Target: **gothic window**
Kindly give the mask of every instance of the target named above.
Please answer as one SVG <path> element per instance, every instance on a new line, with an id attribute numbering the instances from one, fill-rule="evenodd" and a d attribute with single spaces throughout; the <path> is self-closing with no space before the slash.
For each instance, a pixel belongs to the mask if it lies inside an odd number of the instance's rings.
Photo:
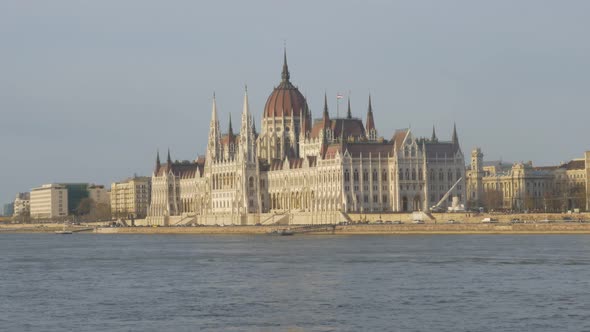
<path id="1" fill-rule="evenodd" d="M 451 182 L 453 181 L 453 176 L 452 171 L 449 170 L 448 173 L 448 181 Z"/>
<path id="2" fill-rule="evenodd" d="M 368 181 L 368 171 L 365 170 L 363 173 L 363 181 L 366 182 Z"/>
<path id="3" fill-rule="evenodd" d="M 439 172 L 439 181 L 442 181 L 440 182 L 444 181 L 444 174 L 442 169 L 440 169 Z"/>
<path id="4" fill-rule="evenodd" d="M 254 188 L 254 179 L 255 178 L 251 177 L 249 179 L 249 188 L 252 189 Z"/>
<path id="5" fill-rule="evenodd" d="M 373 170 L 372 181 L 377 182 L 378 180 L 378 175 L 377 170 Z"/>
<path id="6" fill-rule="evenodd" d="M 405 172 L 405 178 L 406 180 L 410 180 L 410 173 L 409 169 L 406 169 Z"/>
<path id="7" fill-rule="evenodd" d="M 344 174 L 344 178 L 345 182 L 349 182 L 350 180 L 350 175 L 349 170 L 345 170 Z"/>
<path id="8" fill-rule="evenodd" d="M 364 203 L 368 203 L 369 199 L 368 195 L 366 193 L 364 196 Z"/>
<path id="9" fill-rule="evenodd" d="M 373 195 L 373 203 L 377 203 L 378 201 L 378 195 Z"/>
<path id="10" fill-rule="evenodd" d="M 430 174 L 429 177 L 430 180 L 433 181 L 435 180 L 435 173 L 433 169 L 431 169 L 429 173 Z"/>
<path id="11" fill-rule="evenodd" d="M 382 181 L 387 181 L 387 172 L 388 171 L 384 170 L 382 172 Z"/>
<path id="12" fill-rule="evenodd" d="M 404 179 L 403 176 L 403 171 L 400 167 L 399 172 L 399 180 L 403 180 Z"/>
<path id="13" fill-rule="evenodd" d="M 411 156 L 414 157 L 415 157 L 416 153 L 416 151 L 414 147 L 412 147 L 411 150 Z"/>
<path id="14" fill-rule="evenodd" d="M 419 168 L 418 173 L 418 180 L 422 181 L 423 179 L 423 173 L 421 168 Z"/>
<path id="15" fill-rule="evenodd" d="M 416 170 L 414 169 L 413 168 L 411 172 L 412 176 L 412 180 L 416 180 Z"/>
<path id="16" fill-rule="evenodd" d="M 358 182 L 359 180 L 359 176 L 358 171 L 356 168 L 354 171 L 353 177 L 354 181 Z"/>
<path id="17" fill-rule="evenodd" d="M 461 171 L 458 167 L 456 171 L 456 176 L 457 180 L 462 177 L 461 172 Z"/>
<path id="18" fill-rule="evenodd" d="M 388 200 L 388 196 L 387 195 L 383 195 L 382 198 L 383 199 L 383 203 L 386 203 Z"/>

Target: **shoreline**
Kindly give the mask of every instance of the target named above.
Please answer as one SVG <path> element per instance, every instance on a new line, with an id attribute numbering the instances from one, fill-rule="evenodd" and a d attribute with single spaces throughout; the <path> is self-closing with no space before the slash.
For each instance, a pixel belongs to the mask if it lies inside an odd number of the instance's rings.
<path id="1" fill-rule="evenodd" d="M 392 225 L 386 224 L 340 225 L 320 231 L 309 231 L 304 234 L 295 234 L 295 236 L 308 235 L 463 235 L 515 235 L 519 234 L 526 235 L 575 235 L 590 234 L 590 223 L 557 223 L 511 224 L 502 223 L 490 224 L 481 224 L 467 223 L 465 224 L 410 224 Z M 265 235 L 274 230 L 287 228 L 283 226 L 227 226 L 223 227 L 215 226 L 180 227 L 95 227 L 82 226 L 78 227 L 67 227 L 66 230 L 76 233 L 97 234 L 136 234 L 155 235 L 162 234 L 213 235 Z M 1 225 L 0 234 L 37 233 L 51 233 L 62 230 L 62 226 Z M 297 225 L 290 228 L 297 229 Z"/>

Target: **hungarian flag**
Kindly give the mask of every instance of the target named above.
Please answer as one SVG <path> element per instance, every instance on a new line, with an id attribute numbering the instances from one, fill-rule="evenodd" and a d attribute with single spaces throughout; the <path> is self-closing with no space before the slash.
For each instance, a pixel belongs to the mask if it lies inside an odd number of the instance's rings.
<path id="1" fill-rule="evenodd" d="M 342 95 L 338 93 L 337 95 L 337 99 L 343 99 L 343 95 Z"/>

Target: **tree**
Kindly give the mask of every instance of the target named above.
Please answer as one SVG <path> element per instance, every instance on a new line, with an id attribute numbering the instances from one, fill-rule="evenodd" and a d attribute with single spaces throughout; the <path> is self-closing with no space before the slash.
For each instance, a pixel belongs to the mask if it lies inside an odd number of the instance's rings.
<path id="1" fill-rule="evenodd" d="M 90 214 L 91 212 L 95 207 L 95 203 L 93 199 L 86 197 L 88 198 L 83 198 L 76 209 L 76 215 L 79 216 L 84 216 Z"/>

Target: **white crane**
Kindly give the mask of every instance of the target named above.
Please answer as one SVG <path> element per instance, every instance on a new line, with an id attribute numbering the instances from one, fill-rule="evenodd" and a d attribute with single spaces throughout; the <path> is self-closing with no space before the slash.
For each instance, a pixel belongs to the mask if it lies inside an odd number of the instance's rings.
<path id="1" fill-rule="evenodd" d="M 446 200 L 454 188 L 459 184 L 462 179 L 462 177 L 455 182 L 455 183 L 443 196 L 438 203 L 430 208 L 431 211 L 435 211 L 439 209 L 440 205 Z"/>

